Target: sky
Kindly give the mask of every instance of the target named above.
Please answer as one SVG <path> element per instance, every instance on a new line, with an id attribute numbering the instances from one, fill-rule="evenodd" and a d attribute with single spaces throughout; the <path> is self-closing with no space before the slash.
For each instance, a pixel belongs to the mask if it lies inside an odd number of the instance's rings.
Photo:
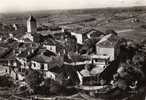
<path id="1" fill-rule="evenodd" d="M 95 8 L 112 7 L 126 7 L 131 6 L 129 7 L 134 6 L 146 6 L 146 0 L 0 0 L 0 13 L 17 12 L 29 11 L 40 10 L 44 10 L 61 9 L 78 9 L 82 8 L 80 9 L 87 8 Z"/>

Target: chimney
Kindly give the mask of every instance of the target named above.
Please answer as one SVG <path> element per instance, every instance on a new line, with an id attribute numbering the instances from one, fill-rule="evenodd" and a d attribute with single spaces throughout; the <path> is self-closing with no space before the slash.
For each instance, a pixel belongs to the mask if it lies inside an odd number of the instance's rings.
<path id="1" fill-rule="evenodd" d="M 27 53 L 29 56 L 31 54 L 29 50 Z"/>
<path id="2" fill-rule="evenodd" d="M 34 49 L 31 49 L 31 53 L 34 53 Z"/>

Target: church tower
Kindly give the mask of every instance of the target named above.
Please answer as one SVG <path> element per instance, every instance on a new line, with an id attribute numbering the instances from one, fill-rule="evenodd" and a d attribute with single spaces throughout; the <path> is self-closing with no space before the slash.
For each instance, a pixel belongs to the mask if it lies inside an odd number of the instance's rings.
<path id="1" fill-rule="evenodd" d="M 32 16 L 30 16 L 27 21 L 27 32 L 30 33 L 36 33 L 37 31 L 37 24 L 36 19 Z"/>

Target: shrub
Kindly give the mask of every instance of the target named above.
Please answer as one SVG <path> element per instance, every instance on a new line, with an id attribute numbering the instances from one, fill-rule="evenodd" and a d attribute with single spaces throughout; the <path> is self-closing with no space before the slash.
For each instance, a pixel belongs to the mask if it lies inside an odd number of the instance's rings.
<path id="1" fill-rule="evenodd" d="M 0 76 L 0 86 L 3 87 L 10 87 L 14 85 L 12 78 L 8 76 L 4 75 L 5 76 Z"/>

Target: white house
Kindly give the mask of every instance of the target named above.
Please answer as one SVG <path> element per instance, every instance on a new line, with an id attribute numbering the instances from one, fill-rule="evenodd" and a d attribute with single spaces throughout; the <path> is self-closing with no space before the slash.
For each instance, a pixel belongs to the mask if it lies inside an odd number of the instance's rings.
<path id="1" fill-rule="evenodd" d="M 92 55 L 91 58 L 92 62 L 95 66 L 96 67 L 91 70 L 91 75 L 94 75 L 102 73 L 109 64 L 109 61 L 110 57 L 109 56 L 99 55 Z"/>
<path id="2" fill-rule="evenodd" d="M 45 76 L 44 77 L 45 79 L 49 78 L 55 80 L 56 77 L 54 73 L 50 71 L 48 71 L 44 72 Z"/>
<path id="3" fill-rule="evenodd" d="M 25 33 L 19 36 L 13 36 L 13 34 L 9 34 L 9 37 L 12 38 L 18 42 L 26 42 L 27 39 L 27 43 L 29 39 L 29 42 L 33 42 L 34 38 L 33 38 L 32 34 L 31 34 L 27 32 L 25 32 Z"/>
<path id="4" fill-rule="evenodd" d="M 44 47 L 48 50 L 53 52 L 56 53 L 56 45 L 55 41 L 50 39 L 49 41 L 43 43 L 43 47 Z"/>
<path id="5" fill-rule="evenodd" d="M 98 65 L 107 65 L 109 61 L 110 57 L 109 56 L 99 55 L 92 55 L 91 58 L 93 64 Z"/>
<path id="6" fill-rule="evenodd" d="M 77 43 L 82 44 L 83 42 L 83 38 L 82 34 L 77 33 L 73 32 L 71 32 L 71 35 L 75 36 L 77 40 Z"/>
<path id="7" fill-rule="evenodd" d="M 44 63 L 32 60 L 31 63 L 30 67 L 35 70 L 42 70 L 47 71 L 48 69 L 48 63 L 45 63 L 44 61 Z"/>
<path id="8" fill-rule="evenodd" d="M 2 76 L 6 74 L 9 74 L 10 70 L 10 67 L 6 66 L 4 66 L 0 65 L 0 76 Z"/>
<path id="9" fill-rule="evenodd" d="M 35 70 L 40 70 L 41 68 L 41 64 L 39 62 L 35 61 L 31 61 L 31 68 Z"/>
<path id="10" fill-rule="evenodd" d="M 34 51 L 38 48 L 31 48 L 27 49 L 19 48 L 19 51 L 16 58 L 17 60 L 17 62 L 18 60 L 21 65 L 20 68 L 24 69 L 28 69 L 29 68 L 29 64 L 27 60 L 27 57 L 34 53 Z M 28 46 L 28 45 L 27 44 L 27 46 Z"/>
<path id="11" fill-rule="evenodd" d="M 53 52 L 56 53 L 56 46 L 54 45 L 44 44 L 43 46 L 48 50 Z"/>
<path id="12" fill-rule="evenodd" d="M 46 70 L 47 71 L 49 66 L 48 63 L 51 59 L 50 57 L 46 57 L 45 55 L 41 54 L 39 55 L 38 55 L 35 57 L 31 59 L 30 67 L 35 70 Z"/>
<path id="13" fill-rule="evenodd" d="M 111 34 L 107 34 L 109 35 L 104 36 L 100 41 L 96 43 L 96 54 L 99 55 L 105 55 L 106 57 L 106 55 L 110 57 L 110 61 L 112 61 L 116 59 L 117 58 L 120 51 L 119 44 L 119 37 L 115 35 Z"/>

